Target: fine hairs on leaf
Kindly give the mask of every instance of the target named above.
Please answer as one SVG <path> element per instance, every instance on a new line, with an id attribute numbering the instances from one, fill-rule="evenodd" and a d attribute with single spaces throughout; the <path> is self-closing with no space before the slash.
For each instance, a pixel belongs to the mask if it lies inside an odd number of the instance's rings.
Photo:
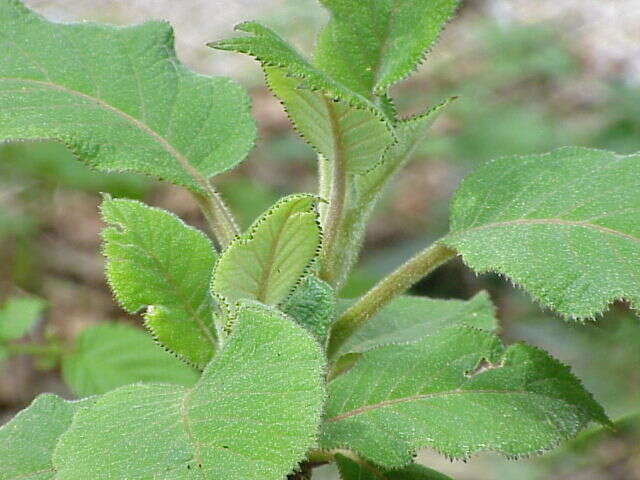
<path id="1" fill-rule="evenodd" d="M 318 192 L 285 195 L 242 232 L 210 180 L 240 163 L 253 145 L 256 131 L 246 92 L 231 79 L 194 74 L 176 60 L 172 27 L 163 21 L 120 27 L 92 23 L 64 24 L 47 21 L 16 0 L 0 0 L 0 140 L 54 140 L 97 170 L 143 173 L 188 189 L 213 233 L 213 239 L 169 212 L 138 201 L 104 195 L 101 206 L 106 277 L 116 301 L 132 318 L 89 326 L 71 339 L 48 330 L 31 344 L 36 325 L 46 324 L 45 302 L 24 293 L 3 297 L 0 309 L 0 360 L 27 352 L 61 374 L 77 402 L 44 393 L 0 429 L 0 480 L 308 480 L 316 467 L 335 462 L 342 480 L 452 480 L 414 460 L 420 448 L 430 448 L 453 460 L 489 451 L 513 458 L 543 453 L 590 425 L 612 426 L 604 409 L 565 365 L 534 345 L 501 342 L 496 308 L 485 291 L 465 300 L 425 298 L 406 294 L 413 284 L 458 255 L 475 272 L 495 271 L 528 291 L 537 301 L 569 318 L 592 318 L 618 298 L 640 306 L 640 157 L 584 148 L 563 148 L 547 154 L 502 158 L 484 165 L 462 181 L 452 201 L 450 232 L 405 262 L 358 299 L 339 298 L 361 252 L 367 224 L 383 192 L 428 137 L 430 127 L 454 98 L 405 118 L 396 109 L 391 89 L 419 66 L 458 7 L 458 0 L 319 0 L 329 16 L 308 58 L 269 28 L 254 21 L 239 24 L 236 37 L 210 42 L 212 48 L 249 54 L 260 62 L 268 89 L 280 100 L 294 128 L 318 155 Z"/>

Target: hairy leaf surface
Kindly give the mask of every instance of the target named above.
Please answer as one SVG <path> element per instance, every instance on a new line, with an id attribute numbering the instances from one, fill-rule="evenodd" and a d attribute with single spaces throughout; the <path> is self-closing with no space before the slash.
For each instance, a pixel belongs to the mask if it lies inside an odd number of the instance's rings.
<path id="1" fill-rule="evenodd" d="M 483 450 L 496 451 L 511 457 L 533 454 L 553 447 L 562 440 L 575 434 L 590 422 L 610 423 L 603 410 L 567 368 L 541 350 L 522 344 L 517 344 L 505 349 L 495 335 L 468 327 L 448 328 L 412 344 L 387 346 L 366 352 L 351 370 L 329 384 L 329 397 L 320 444 L 323 448 L 348 448 L 384 467 L 400 467 L 410 463 L 414 450 L 430 446 L 450 458 L 464 458 Z"/>
<path id="2" fill-rule="evenodd" d="M 268 305 L 277 305 L 285 299 L 316 257 L 321 244 L 321 232 L 318 222 L 316 208 L 317 198 L 310 195 L 291 195 L 279 201 L 259 218 L 246 234 L 239 237 L 224 251 L 216 265 L 212 283 L 212 291 L 231 305 L 241 299 L 255 300 Z"/>
<path id="3" fill-rule="evenodd" d="M 340 475 L 342 480 L 451 480 L 450 477 L 428 468 L 421 465 L 413 464 L 403 468 L 391 470 L 385 469 L 362 462 L 357 462 L 343 455 L 338 454 L 335 456 Z"/>
<path id="4" fill-rule="evenodd" d="M 108 280 L 116 298 L 126 311 L 133 313 L 147 307 L 144 322 L 162 344 L 196 365 L 204 366 L 212 356 L 217 344 L 213 322 L 213 300 L 208 289 L 216 256 L 210 241 L 203 233 L 186 225 L 172 213 L 131 200 L 105 198 L 101 207 L 104 220 L 111 225 L 102 232 L 104 242 L 103 251 L 107 259 L 106 271 Z"/>
<path id="5" fill-rule="evenodd" d="M 566 316 L 584 318 L 599 314 L 613 300 L 626 298 L 635 306 L 640 308 L 640 280 L 637 267 L 640 263 L 640 155 L 622 156 L 607 152 L 582 148 L 563 148 L 548 154 L 505 158 L 489 163 L 464 180 L 455 195 L 451 210 L 451 233 L 444 239 L 444 243 L 460 252 L 468 265 L 476 271 L 495 271 L 507 276 L 531 293 L 538 301 Z"/>
<path id="6" fill-rule="evenodd" d="M 73 353 L 63 357 L 62 366 L 63 378 L 77 396 L 83 397 L 91 395 L 102 394 L 122 386 L 139 382 L 157 382 L 191 386 L 197 381 L 198 375 L 196 371 L 179 360 L 155 343 L 149 335 L 133 327 L 123 324 L 101 324 L 84 330 L 75 341 Z"/>
<path id="7" fill-rule="evenodd" d="M 301 281 L 301 282 L 281 306 L 281 310 L 290 316 L 316 336 L 321 342 L 325 339 L 329 327 L 336 315 L 337 300 L 333 288 L 325 282 L 313 275 L 309 275 Z"/>
<path id="8" fill-rule="evenodd" d="M 485 330 L 491 331 L 497 328 L 497 321 L 494 314 L 495 308 L 486 292 L 481 292 L 468 301 L 431 299 L 423 297 L 402 296 L 395 299 L 369 320 L 347 340 L 340 350 L 339 355 L 351 353 L 361 353 L 387 344 L 412 342 L 434 334 L 445 328 L 458 325 L 466 325 Z"/>
<path id="9" fill-rule="evenodd" d="M 135 171 L 168 180 L 196 191 L 203 189 L 196 176 L 209 177 L 233 167 L 244 158 L 254 141 L 255 125 L 250 116 L 248 97 L 240 87 L 229 79 L 205 77 L 187 70 L 175 57 L 173 30 L 165 22 L 152 22 L 125 28 L 88 23 L 74 24 L 52 23 L 24 7 L 18 0 L 5 0 L 0 3 L 0 124 L 0 139 L 52 139 L 62 142 L 80 159 L 103 171 Z"/>
<path id="10" fill-rule="evenodd" d="M 253 305 L 240 308 L 238 323 L 225 347 L 208 366 L 193 389 L 167 385 L 131 385 L 110 392 L 101 397 L 93 407 L 79 412 L 67 433 L 63 435 L 53 457 L 58 473 L 55 480 L 115 480 L 170 479 L 281 480 L 314 444 L 324 396 L 322 387 L 323 355 L 318 345 L 305 330 L 274 310 Z"/>
<path id="11" fill-rule="evenodd" d="M 25 335 L 34 325 L 39 319 L 45 306 L 45 301 L 34 297 L 13 297 L 8 299 L 0 309 L 0 341 L 17 339 Z"/>
<path id="12" fill-rule="evenodd" d="M 322 4 L 331 12 L 331 19 L 320 35 L 316 46 L 315 59 L 318 65 L 330 75 L 361 95 L 384 94 L 390 86 L 407 76 L 421 59 L 425 51 L 435 43 L 445 23 L 451 18 L 458 4 L 456 0 L 322 0 Z"/>
<path id="13" fill-rule="evenodd" d="M 36 398 L 30 406 L 20 412 L 10 421 L 0 428 L 0 480 L 53 480 L 55 474 L 52 464 L 52 455 L 59 438 L 70 426 L 75 412 L 81 407 L 90 405 L 96 399 L 89 399 L 77 402 L 69 402 L 51 394 L 43 394 Z"/>

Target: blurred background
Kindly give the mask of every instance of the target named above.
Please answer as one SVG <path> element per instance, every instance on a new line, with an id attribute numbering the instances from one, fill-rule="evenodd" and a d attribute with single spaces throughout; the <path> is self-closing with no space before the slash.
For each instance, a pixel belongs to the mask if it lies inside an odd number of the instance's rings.
<path id="1" fill-rule="evenodd" d="M 446 232 L 448 200 L 462 176 L 492 157 L 546 151 L 566 144 L 597 147 L 625 154 L 640 151 L 640 2 L 636 0 L 467 0 L 417 74 L 393 89 L 400 111 L 406 116 L 455 94 L 460 97 L 441 117 L 415 159 L 386 194 L 370 226 L 361 263 L 342 295 L 355 297 L 419 249 Z M 202 226 L 202 219 L 190 196 L 179 189 L 132 175 L 99 174 L 87 169 L 57 144 L 0 144 L 0 304 L 12 298 L 29 296 L 45 301 L 35 309 L 40 318 L 31 342 L 51 338 L 64 344 L 88 326 L 115 320 L 139 324 L 139 319 L 126 316 L 113 301 L 103 276 L 103 260 L 99 253 L 99 192 L 140 199 L 173 211 L 193 225 Z M 604 317 L 585 324 L 568 323 L 535 306 L 526 295 L 494 276 L 475 276 L 459 263 L 451 263 L 414 287 L 414 294 L 467 299 L 482 288 L 488 290 L 497 306 L 505 342 L 522 339 L 546 349 L 572 368 L 617 423 L 616 432 L 593 430 L 546 456 L 516 462 L 488 454 L 454 464 L 426 450 L 418 460 L 459 480 L 615 479 L 640 480 L 640 322 L 623 303 L 615 304 Z M 198 72 L 231 76 L 250 90 L 261 134 L 248 160 L 216 183 L 245 226 L 284 193 L 315 190 L 315 159 L 312 150 L 293 133 L 280 105 L 263 86 L 260 68 L 247 57 L 209 50 L 204 43 L 230 35 L 234 23 L 253 18 L 270 25 L 309 54 L 315 34 L 325 21 L 325 13 L 315 0 L 26 0 L 28 5 L 49 18 L 65 21 L 91 20 L 120 24 L 138 23 L 147 19 L 168 19 L 175 27 L 179 58 Z M 19 355 L 0 363 L 0 424 L 7 420 L 41 391 L 51 391 L 70 397 L 54 364 Z M 337 478 L 328 469 L 313 478 Z"/>

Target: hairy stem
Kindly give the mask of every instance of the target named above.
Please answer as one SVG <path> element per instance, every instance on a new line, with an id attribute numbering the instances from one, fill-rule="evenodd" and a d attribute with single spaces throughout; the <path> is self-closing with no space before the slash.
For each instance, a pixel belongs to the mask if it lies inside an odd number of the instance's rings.
<path id="1" fill-rule="evenodd" d="M 328 350 L 329 359 L 333 356 L 350 336 L 363 324 L 396 296 L 401 294 L 429 273 L 456 255 L 456 251 L 442 245 L 435 244 L 419 253 L 377 284 L 348 309 L 336 322 L 332 327 Z"/>
<path id="2" fill-rule="evenodd" d="M 222 199 L 218 192 L 211 187 L 206 196 L 194 192 L 194 196 L 210 228 L 214 234 L 222 250 L 230 244 L 239 233 L 238 227 L 234 219 L 232 214 Z"/>
<path id="3" fill-rule="evenodd" d="M 320 275 L 322 279 L 333 285 L 336 277 L 336 266 L 337 240 L 342 222 L 346 197 L 347 177 L 343 146 L 335 109 L 328 99 L 324 99 L 327 104 L 332 128 L 334 148 L 334 155 L 331 161 L 331 183 L 328 209 L 324 225 L 323 256 L 322 267 Z"/>

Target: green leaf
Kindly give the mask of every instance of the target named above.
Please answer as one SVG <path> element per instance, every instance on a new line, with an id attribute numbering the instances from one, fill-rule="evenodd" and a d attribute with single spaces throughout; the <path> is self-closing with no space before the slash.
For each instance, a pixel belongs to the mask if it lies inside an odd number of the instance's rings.
<path id="1" fill-rule="evenodd" d="M 505 158 L 489 163 L 463 181 L 454 198 L 451 210 L 451 232 L 442 242 L 461 253 L 466 263 L 476 271 L 495 271 L 507 276 L 531 293 L 538 301 L 566 316 L 583 318 L 593 316 L 603 311 L 611 301 L 624 298 L 640 309 L 640 278 L 637 274 L 637 266 L 640 261 L 640 155 L 622 156 L 607 152 L 582 148 L 563 148 L 548 154 Z"/>
<path id="2" fill-rule="evenodd" d="M 265 68 L 267 85 L 282 102 L 295 128 L 306 141 L 321 155 L 328 160 L 342 163 L 347 173 L 363 173 L 375 166 L 380 160 L 384 152 L 395 140 L 393 131 L 389 123 L 382 118 L 381 114 L 370 109 L 354 108 L 343 102 L 333 100 L 322 93 L 307 87 L 297 78 L 287 75 L 286 70 L 274 67 Z"/>
<path id="3" fill-rule="evenodd" d="M 365 352 L 353 368 L 330 383 L 328 404 L 320 444 L 325 449 L 348 448 L 371 461 L 388 468 L 400 467 L 409 463 L 415 450 L 422 447 L 430 447 L 451 458 L 464 458 L 480 451 L 492 450 L 511 457 L 535 454 L 550 448 L 574 434 L 591 422 L 610 423 L 603 410 L 566 367 L 541 350 L 522 344 L 517 344 L 505 349 L 495 335 L 468 327 L 452 327 L 407 345 L 391 345 Z"/>
<path id="4" fill-rule="evenodd" d="M 407 76 L 421 60 L 426 50 L 434 44 L 445 24 L 453 15 L 458 4 L 457 0 L 321 0 L 322 4 L 331 12 L 331 19 L 318 38 L 315 55 L 316 64 L 327 73 L 353 90 L 365 96 L 384 94 L 390 86 Z"/>
<path id="5" fill-rule="evenodd" d="M 69 402 L 51 394 L 43 394 L 36 398 L 30 406 L 19 413 L 10 421 L 0 428 L 0 480 L 53 480 L 55 473 L 51 460 L 54 449 L 61 434 L 68 429 L 75 413 L 81 407 L 86 407 L 96 399 L 91 399 L 75 402 Z"/>
<path id="6" fill-rule="evenodd" d="M 362 461 L 356 461 L 343 455 L 337 454 L 335 457 L 340 474 L 342 480 L 451 480 L 449 477 L 426 467 L 416 464 L 412 464 L 404 468 L 400 469 L 389 470 L 374 466 Z"/>
<path id="7" fill-rule="evenodd" d="M 489 331 L 495 330 L 498 326 L 495 316 L 495 308 L 486 292 L 481 292 L 468 301 L 431 299 L 423 297 L 402 296 L 395 299 L 369 320 L 347 340 L 340 350 L 338 356 L 350 353 L 361 353 L 387 344 L 412 342 L 434 334 L 445 328 L 460 325 L 466 325 Z"/>
<path id="8" fill-rule="evenodd" d="M 131 385 L 110 392 L 101 397 L 92 408 L 80 411 L 67 433 L 62 436 L 55 453 L 56 480 L 168 479 L 282 480 L 303 457 L 308 448 L 314 445 L 324 397 L 322 376 L 324 365 L 323 355 L 318 345 L 305 330 L 274 310 L 256 305 L 240 308 L 238 323 L 225 347 L 206 368 L 200 380 L 193 389 L 166 385 Z"/>
<path id="9" fill-rule="evenodd" d="M 292 195 L 282 199 L 256 221 L 247 233 L 237 238 L 222 254 L 214 269 L 212 291 L 223 298 L 230 306 L 241 299 L 248 299 L 271 305 L 277 305 L 286 298 L 317 256 L 321 241 L 321 232 L 318 223 L 316 208 L 317 198 L 310 195 Z"/>
<path id="10" fill-rule="evenodd" d="M 214 353 L 217 343 L 213 321 L 213 300 L 209 292 L 209 285 L 216 256 L 210 242 L 203 233 L 186 225 L 173 214 L 132 200 L 112 199 L 106 197 L 101 206 L 103 218 L 111 226 L 103 230 L 103 251 L 107 259 L 106 272 L 108 280 L 116 298 L 126 311 L 133 313 L 146 307 L 145 320 L 146 325 L 163 345 L 198 366 L 204 366 Z"/>
<path id="11" fill-rule="evenodd" d="M 281 307 L 282 311 L 290 316 L 316 336 L 321 342 L 325 339 L 329 327 L 336 315 L 336 298 L 335 293 L 331 286 L 313 275 L 310 275 L 303 279 L 290 296 L 285 301 Z"/>
<path id="12" fill-rule="evenodd" d="M 81 397 L 105 393 L 121 386 L 139 382 L 155 382 L 191 386 L 198 380 L 198 373 L 157 345 L 148 334 L 125 324 L 101 324 L 84 330 L 75 341 L 73 352 L 63 357 L 62 366 L 63 378 L 75 394 Z"/>
<path id="13" fill-rule="evenodd" d="M 0 341 L 17 339 L 25 335 L 34 325 L 39 320 L 46 305 L 43 300 L 33 297 L 12 297 L 7 300 L 0 310 Z"/>
<path id="14" fill-rule="evenodd" d="M 132 171 L 162 178 L 196 191 L 203 191 L 203 179 L 227 170 L 242 160 L 253 145 L 256 127 L 250 116 L 248 97 L 240 87 L 229 79 L 206 77 L 187 70 L 175 57 L 173 30 L 166 22 L 148 22 L 142 25 L 122 28 L 89 23 L 73 24 L 52 23 L 26 8 L 18 0 L 3 0 L 0 7 L 0 140 L 53 139 L 63 143 L 80 159 L 102 171 Z"/>

